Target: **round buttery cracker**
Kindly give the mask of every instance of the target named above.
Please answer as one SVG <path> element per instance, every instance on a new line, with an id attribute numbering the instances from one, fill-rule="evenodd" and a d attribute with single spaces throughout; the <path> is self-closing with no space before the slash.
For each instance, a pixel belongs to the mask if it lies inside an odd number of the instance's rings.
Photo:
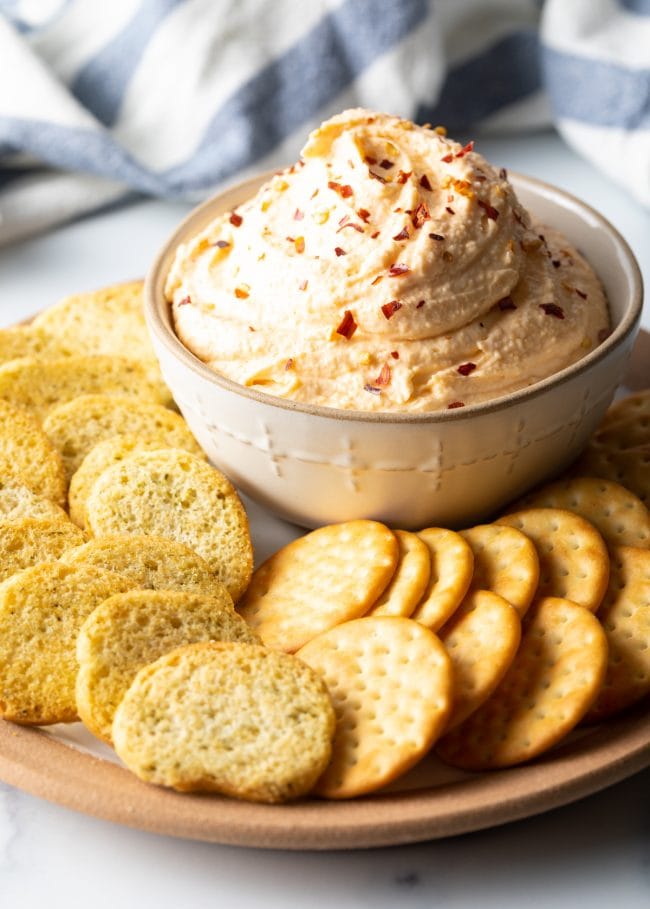
<path id="1" fill-rule="evenodd" d="M 61 506 L 65 506 L 67 484 L 64 465 L 60 454 L 36 421 L 23 409 L 15 407 L 0 399 L 0 476 L 17 478 L 36 494 L 52 500 Z"/>
<path id="2" fill-rule="evenodd" d="M 575 473 L 602 478 L 618 483 L 636 495 L 646 506 L 650 508 L 650 445 L 646 445 L 618 450 L 611 448 L 589 445 L 573 469 Z"/>
<path id="3" fill-rule="evenodd" d="M 488 590 L 476 590 L 469 593 L 451 618 L 437 633 L 451 660 L 453 675 L 453 706 L 447 729 L 451 729 L 461 724 L 487 700 L 495 689 L 512 663 L 520 643 L 521 625 L 516 609 L 502 597 Z"/>
<path id="4" fill-rule="evenodd" d="M 56 560 L 67 550 L 80 545 L 84 542 L 84 536 L 81 530 L 64 516 L 60 517 L 25 518 L 0 522 L 0 583 L 18 572 L 41 562 Z"/>
<path id="5" fill-rule="evenodd" d="M 488 700 L 462 724 L 443 737 L 436 750 L 447 763 L 469 770 L 481 770 L 511 766 L 534 758 L 558 742 L 582 719 L 595 699 L 603 681 L 607 664 L 607 640 L 598 620 L 590 611 L 566 599 L 546 597 L 533 604 L 525 620 L 522 641 L 514 660 L 500 684 Z"/>
<path id="6" fill-rule="evenodd" d="M 428 547 L 430 554 L 430 577 L 422 598 L 411 615 L 413 619 L 434 631 L 441 627 L 459 605 L 469 588 L 473 573 L 473 555 L 470 546 L 458 533 L 440 528 L 427 528 L 417 534 Z"/>
<path id="7" fill-rule="evenodd" d="M 129 580 L 99 569 L 45 562 L 23 571 L 0 584 L 0 716 L 21 724 L 39 725 L 74 721 L 77 717 L 75 698 L 75 683 L 77 672 L 75 649 L 78 632 L 86 617 L 104 600 L 133 586 Z"/>
<path id="8" fill-rule="evenodd" d="M 94 485 L 86 503 L 87 527 L 94 537 L 121 534 L 165 537 L 185 544 L 202 556 L 235 600 L 241 596 L 250 579 L 253 565 L 253 555 L 247 517 L 238 495 L 229 480 L 217 470 L 188 452 L 176 448 L 136 454 L 104 471 Z"/>
<path id="9" fill-rule="evenodd" d="M 73 353 L 73 342 L 65 343 L 51 336 L 45 329 L 36 327 L 32 324 L 13 326 L 0 329 L 0 364 L 13 360 L 26 357 L 42 359 L 58 359 Z"/>
<path id="10" fill-rule="evenodd" d="M 49 499 L 37 495 L 29 489 L 27 485 L 18 478 L 10 476 L 4 476 L 0 467 L 0 521 L 14 521 L 26 518 L 46 518 L 67 521 L 68 517 L 62 508 Z"/>
<path id="11" fill-rule="evenodd" d="M 524 615 L 531 603 L 536 592 L 539 579 L 539 559 L 534 544 L 525 534 L 513 527 L 499 524 L 479 525 L 459 532 L 471 547 L 474 557 L 474 572 L 471 585 L 472 590 L 490 590 L 506 600 L 515 608 L 520 616 Z"/>
<path id="12" fill-rule="evenodd" d="M 604 682 L 599 694 L 587 717 L 591 721 L 598 721 L 625 709 L 634 704 L 650 693 L 650 550 L 623 546 L 614 548 L 612 552 L 610 581 L 608 590 L 597 614 L 605 632 L 609 646 L 609 658 Z"/>
<path id="13" fill-rule="evenodd" d="M 646 428 L 650 425 L 650 390 L 646 389 L 627 396 L 612 404 L 606 413 L 601 425 L 595 435 L 600 436 L 601 431 L 605 430 L 619 421 L 631 421 L 629 423 L 644 424 Z M 646 441 L 650 444 L 650 434 Z M 635 445 L 640 444 L 635 441 Z"/>
<path id="14" fill-rule="evenodd" d="M 231 597 L 220 584 L 211 596 L 178 591 L 136 590 L 114 595 L 99 605 L 87 618 L 80 630 L 77 642 L 77 657 L 79 668 L 76 683 L 76 703 L 80 718 L 95 735 L 107 741 L 111 741 L 111 729 L 115 711 L 139 670 L 177 647 L 201 641 L 228 641 L 258 645 L 259 639 L 234 609 Z"/>
<path id="15" fill-rule="evenodd" d="M 449 658 L 437 637 L 422 625 L 402 617 L 370 616 L 340 625 L 315 638 L 298 651 L 297 656 L 323 677 L 333 701 L 337 721 L 332 760 L 316 787 L 316 793 L 331 798 L 347 798 L 371 792 L 392 781 L 412 767 L 431 747 L 443 729 L 450 711 L 452 694 L 452 672 Z"/>
<path id="16" fill-rule="evenodd" d="M 148 437 L 131 434 L 117 435 L 100 442 L 91 449 L 71 478 L 68 495 L 70 518 L 81 527 L 85 526 L 86 519 L 85 504 L 92 487 L 100 475 L 109 467 L 124 460 L 132 455 L 141 451 L 151 451 L 170 447 L 163 432 L 157 439 L 153 433 Z M 184 449 L 200 457 L 204 456 L 188 429 L 187 444 L 181 444 L 183 440 L 177 440 L 172 447 Z"/>
<path id="17" fill-rule="evenodd" d="M 180 415 L 160 405 L 140 402 L 133 399 L 107 395 L 83 395 L 67 403 L 52 409 L 44 421 L 43 428 L 52 443 L 61 454 L 68 476 L 72 476 L 92 448 L 100 442 L 120 434 L 135 434 L 141 438 L 164 442 L 165 447 L 186 449 L 198 455 L 202 454 L 187 425 Z"/>
<path id="18" fill-rule="evenodd" d="M 556 508 L 528 508 L 506 515 L 498 519 L 497 523 L 515 527 L 532 540 L 538 552 L 540 568 L 538 596 L 566 598 L 595 612 L 601 601 L 607 588 L 609 573 L 609 559 L 606 545 L 602 537 L 591 523 L 573 512 Z"/>
<path id="19" fill-rule="evenodd" d="M 527 507 L 542 508 L 546 507 L 566 509 L 580 515 L 594 525 L 608 545 L 625 545 L 650 549 L 650 512 L 639 498 L 618 483 L 593 477 L 570 477 L 543 487 L 526 498 L 522 504 Z"/>
<path id="20" fill-rule="evenodd" d="M 238 608 L 243 616 L 257 631 L 265 644 L 269 647 L 292 652 L 326 630 L 364 614 L 386 588 L 395 570 L 398 558 L 398 545 L 394 534 L 381 523 L 368 520 L 358 520 L 322 527 L 293 541 L 273 555 L 255 571 L 249 587 Z"/>
<path id="21" fill-rule="evenodd" d="M 399 546 L 398 562 L 391 582 L 368 613 L 370 615 L 389 615 L 409 617 L 424 594 L 430 575 L 430 565 L 431 561 L 428 547 L 416 534 L 401 530 L 393 531 Z"/>
<path id="22" fill-rule="evenodd" d="M 10 361 L 0 366 L 0 398 L 25 409 L 38 419 L 42 419 L 53 408 L 82 395 L 97 394 L 132 396 L 139 400 L 162 404 L 169 400 L 169 393 L 161 383 L 151 379 L 146 368 L 139 362 L 115 356 L 84 356 L 49 360 L 26 358 Z"/>
<path id="23" fill-rule="evenodd" d="M 140 671 L 116 711 L 112 732 L 115 750 L 128 767 L 141 779 L 183 791 L 211 791 L 260 802 L 281 802 L 308 793 L 329 762 L 336 717 L 322 680 L 303 662 L 290 655 L 247 644 L 199 643 L 176 649 Z"/>
<path id="24" fill-rule="evenodd" d="M 130 578 L 139 588 L 153 590 L 175 590 L 208 596 L 221 594 L 223 586 L 205 560 L 188 546 L 168 538 L 124 534 L 99 537 L 65 552 L 59 559 L 66 564 L 95 566 Z"/>

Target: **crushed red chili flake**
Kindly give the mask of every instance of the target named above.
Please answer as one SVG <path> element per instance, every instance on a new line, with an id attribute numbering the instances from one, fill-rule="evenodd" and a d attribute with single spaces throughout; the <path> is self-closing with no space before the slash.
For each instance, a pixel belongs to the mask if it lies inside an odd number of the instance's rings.
<path id="1" fill-rule="evenodd" d="M 388 182 L 387 179 L 371 170 L 369 170 L 369 176 L 372 178 L 377 180 L 383 184 L 385 184 Z"/>
<path id="2" fill-rule="evenodd" d="M 517 223 L 521 226 L 525 226 L 523 219 L 521 217 L 516 210 L 512 210 L 513 217 Z"/>
<path id="3" fill-rule="evenodd" d="M 228 242 L 224 240 L 217 240 L 214 246 L 219 247 L 217 248 L 223 249 L 228 248 L 231 244 Z"/>
<path id="4" fill-rule="evenodd" d="M 362 225 L 351 222 L 347 222 L 337 229 L 337 233 L 347 228 L 351 228 L 360 233 L 364 233 L 364 229 Z"/>
<path id="5" fill-rule="evenodd" d="M 575 292 L 577 295 L 583 299 L 587 299 L 587 294 L 579 289 L 575 287 Z"/>
<path id="6" fill-rule="evenodd" d="M 390 352 L 390 356 L 394 359 L 399 359 L 399 352 L 395 350 L 394 350 Z"/>
<path id="7" fill-rule="evenodd" d="M 426 221 L 430 219 L 430 213 L 428 207 L 424 202 L 420 202 L 413 213 L 411 219 L 414 227 L 417 229 L 421 228 Z"/>
<path id="8" fill-rule="evenodd" d="M 387 170 L 391 169 L 394 165 L 394 162 L 389 160 L 390 159 L 383 159 L 380 163 L 379 161 L 379 166 L 383 169 Z"/>
<path id="9" fill-rule="evenodd" d="M 501 180 L 506 180 L 507 178 L 507 171 L 505 167 L 502 167 L 499 171 L 499 176 Z"/>
<path id="10" fill-rule="evenodd" d="M 299 285 L 299 290 L 304 291 L 306 290 L 308 286 L 308 282 L 307 280 L 303 280 Z"/>
<path id="11" fill-rule="evenodd" d="M 399 300 L 394 300 L 390 302 L 382 305 L 381 308 L 383 314 L 387 320 L 390 320 L 397 311 L 402 308 L 403 304 Z"/>
<path id="12" fill-rule="evenodd" d="M 347 254 L 345 250 L 340 247 L 336 246 L 334 250 L 337 257 L 339 257 Z"/>
<path id="13" fill-rule="evenodd" d="M 368 383 L 364 385 L 364 390 L 369 393 L 377 395 L 381 395 L 381 389 Z"/>
<path id="14" fill-rule="evenodd" d="M 610 330 L 607 328 L 602 328 L 598 333 L 597 338 L 600 343 L 604 342 L 610 335 Z"/>
<path id="15" fill-rule="evenodd" d="M 474 371 L 477 367 L 475 363 L 471 362 L 466 363 L 462 364 L 457 367 L 457 372 L 463 376 L 467 376 Z"/>
<path id="16" fill-rule="evenodd" d="M 447 409 L 453 409 L 460 408 L 465 406 L 464 402 L 460 401 L 454 401 L 447 405 Z"/>
<path id="17" fill-rule="evenodd" d="M 411 176 L 413 172 L 407 172 L 400 170 L 397 177 L 397 183 L 401 184 L 405 184 Z"/>
<path id="18" fill-rule="evenodd" d="M 404 227 L 399 233 L 395 235 L 392 239 L 396 241 L 404 240 L 409 239 L 410 235 L 407 227 Z"/>
<path id="19" fill-rule="evenodd" d="M 341 227 L 348 223 L 349 219 L 350 221 L 350 216 L 348 215 L 344 215 L 338 222 Z"/>
<path id="20" fill-rule="evenodd" d="M 517 306 L 509 295 L 499 300 L 496 304 L 501 311 L 516 310 Z"/>
<path id="21" fill-rule="evenodd" d="M 453 159 L 453 155 L 454 154 L 450 153 L 441 158 L 441 161 L 445 163 L 450 163 Z"/>
<path id="22" fill-rule="evenodd" d="M 426 174 L 423 174 L 419 181 L 419 185 L 423 188 L 428 191 L 432 191 L 432 187 L 430 182 Z"/>
<path id="23" fill-rule="evenodd" d="M 341 321 L 336 330 L 337 333 L 349 340 L 352 337 L 358 326 L 350 310 L 345 310 Z"/>
<path id="24" fill-rule="evenodd" d="M 353 188 L 349 185 L 343 185 L 335 181 L 328 181 L 328 188 L 336 192 L 343 198 L 347 198 L 353 195 Z"/>
<path id="25" fill-rule="evenodd" d="M 314 199 L 317 196 L 319 192 L 319 188 L 316 188 L 313 192 L 310 197 L 310 199 Z"/>
<path id="26" fill-rule="evenodd" d="M 451 215 L 454 215 L 455 213 L 455 212 L 450 206 L 446 206 L 445 210 Z"/>
<path id="27" fill-rule="evenodd" d="M 496 221 L 500 214 L 498 210 L 488 203 L 482 200 L 478 200 L 477 205 L 483 209 L 487 217 L 492 220 Z"/>
<path id="28" fill-rule="evenodd" d="M 380 232 L 381 231 L 377 231 L 372 234 L 371 233 L 371 238 L 374 239 L 375 239 L 379 236 Z"/>
<path id="29" fill-rule="evenodd" d="M 561 264 L 560 260 L 554 259 L 552 259 L 552 263 L 553 267 L 558 268 L 562 265 Z"/>
<path id="30" fill-rule="evenodd" d="M 445 237 L 441 235 L 434 233 L 429 233 L 428 236 L 431 239 L 437 241 L 444 241 Z"/>
<path id="31" fill-rule="evenodd" d="M 358 217 L 365 223 L 367 223 L 370 217 L 370 212 L 363 208 L 358 208 L 357 213 Z"/>
<path id="32" fill-rule="evenodd" d="M 381 388 L 387 387 L 390 383 L 391 379 L 391 369 L 389 364 L 385 363 L 382 368 L 378 376 L 375 380 L 375 386 Z"/>
<path id="33" fill-rule="evenodd" d="M 538 234 L 539 239 L 545 244 L 546 243 L 546 239 L 544 235 L 542 234 Z"/>
<path id="34" fill-rule="evenodd" d="M 294 220 L 303 220 L 304 216 L 304 214 L 300 209 L 296 209 L 293 216 Z"/>
<path id="35" fill-rule="evenodd" d="M 295 239 L 294 244 L 296 252 L 300 254 L 304 253 L 305 247 L 305 242 L 304 237 L 300 236 Z"/>
<path id="36" fill-rule="evenodd" d="M 192 301 L 190 297 L 186 296 L 178 302 L 177 306 L 190 305 Z"/>
<path id="37" fill-rule="evenodd" d="M 286 362 L 284 367 L 285 371 L 291 370 L 294 366 L 294 362 L 293 358 L 289 358 Z"/>
<path id="38" fill-rule="evenodd" d="M 467 153 L 472 152 L 474 148 L 474 140 L 470 140 L 458 153 L 454 154 L 456 158 L 460 158 L 464 157 Z"/>
<path id="39" fill-rule="evenodd" d="M 487 179 L 486 175 L 482 174 L 477 174 L 474 178 L 476 182 L 482 183 L 486 181 Z"/>
<path id="40" fill-rule="evenodd" d="M 236 212 L 232 212 L 229 217 L 229 221 L 233 226 L 238 227 L 243 223 L 243 217 Z"/>
<path id="41" fill-rule="evenodd" d="M 366 155 L 364 159 L 366 163 L 370 165 L 374 165 L 377 163 L 377 159 L 375 157 L 368 155 Z"/>
<path id="42" fill-rule="evenodd" d="M 410 267 L 403 264 L 396 263 L 389 268 L 388 272 L 389 276 L 395 277 L 398 276 L 403 276 L 411 271 Z"/>
<path id="43" fill-rule="evenodd" d="M 371 282 L 371 286 L 375 286 L 383 280 L 383 276 L 379 275 Z"/>
<path id="44" fill-rule="evenodd" d="M 245 289 L 241 287 L 237 287 L 235 290 L 235 296 L 239 299 L 247 299 L 249 296 L 249 292 Z"/>
<path id="45" fill-rule="evenodd" d="M 540 307 L 544 312 L 547 315 L 553 316 L 559 319 L 564 319 L 565 315 L 563 309 L 559 305 L 552 303 L 546 304 L 539 304 Z"/>
<path id="46" fill-rule="evenodd" d="M 421 299 L 418 303 L 417 302 L 416 309 L 418 309 L 422 308 L 425 304 L 426 303 L 425 299 Z"/>

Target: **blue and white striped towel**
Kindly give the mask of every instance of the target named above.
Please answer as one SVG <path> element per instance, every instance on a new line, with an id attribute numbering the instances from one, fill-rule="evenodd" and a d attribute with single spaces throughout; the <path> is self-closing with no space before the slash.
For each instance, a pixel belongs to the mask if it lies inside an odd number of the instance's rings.
<path id="1" fill-rule="evenodd" d="M 454 135 L 477 130 L 522 130 L 555 124 L 568 142 L 646 204 L 650 204 L 650 0 L 368 0 L 56 0 L 0 0 L 0 243 L 13 240 L 133 193 L 198 200 L 240 175 L 294 160 L 309 129 L 344 107 L 361 105 L 447 126 Z"/>

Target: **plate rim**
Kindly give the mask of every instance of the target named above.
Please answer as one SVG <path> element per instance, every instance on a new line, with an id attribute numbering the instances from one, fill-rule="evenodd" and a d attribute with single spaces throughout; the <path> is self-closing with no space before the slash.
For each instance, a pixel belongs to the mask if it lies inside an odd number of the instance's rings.
<path id="1" fill-rule="evenodd" d="M 568 804 L 614 784 L 650 766 L 650 716 L 645 703 L 628 717 L 594 728 L 578 740 L 561 745 L 539 760 L 509 769 L 479 774 L 438 786 L 383 793 L 348 801 L 322 801 L 311 798 L 284 805 L 264 805 L 215 795 L 183 794 L 146 784 L 119 765 L 69 745 L 38 728 L 19 726 L 0 719 L 0 780 L 36 796 L 77 811 L 148 832 L 227 845 L 271 849 L 302 850 L 356 849 L 400 845 L 444 838 L 520 820 Z"/>

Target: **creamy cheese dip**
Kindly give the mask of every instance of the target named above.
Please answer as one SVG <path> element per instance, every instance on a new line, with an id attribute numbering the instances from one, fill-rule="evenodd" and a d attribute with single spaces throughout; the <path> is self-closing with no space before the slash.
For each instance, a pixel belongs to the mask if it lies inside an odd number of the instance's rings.
<path id="1" fill-rule="evenodd" d="M 497 171 L 469 144 L 463 147 L 435 130 L 358 108 L 333 117 L 310 135 L 299 162 L 264 185 L 252 199 L 214 220 L 203 232 L 179 247 L 165 286 L 178 336 L 189 349 L 214 370 L 236 382 L 284 398 L 331 407 L 366 411 L 433 412 L 490 400 L 541 380 L 581 358 L 601 341 L 609 329 L 607 305 L 600 283 L 590 266 L 558 231 L 535 223 L 519 203 L 504 170 Z"/>

